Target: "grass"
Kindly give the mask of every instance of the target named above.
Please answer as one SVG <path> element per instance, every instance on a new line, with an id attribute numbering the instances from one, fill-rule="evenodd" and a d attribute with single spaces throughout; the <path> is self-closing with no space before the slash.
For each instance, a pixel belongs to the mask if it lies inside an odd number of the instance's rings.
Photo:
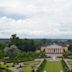
<path id="1" fill-rule="evenodd" d="M 1 66 L 0 64 L 1 67 L 6 68 L 7 65 L 6 64 L 2 64 Z"/>
<path id="2" fill-rule="evenodd" d="M 0 67 L 0 72 L 13 72 L 9 69 L 4 67 Z"/>
<path id="3" fill-rule="evenodd" d="M 31 61 L 29 62 L 24 62 L 24 65 L 28 65 L 33 66 L 39 64 L 39 61 Z"/>
<path id="4" fill-rule="evenodd" d="M 13 66 L 11 65 L 6 64 L 2 64 L 0 65 L 2 72 L 12 72 L 9 68 Z M 7 68 L 7 66 L 8 66 L 8 67 Z"/>
<path id="5" fill-rule="evenodd" d="M 22 68 L 23 72 L 32 72 L 32 68 L 35 67 L 38 63 L 39 65 L 39 61 L 27 61 L 29 62 L 25 62 L 22 64 L 26 65 Z M 4 72 L 12 72 L 6 69 L 8 69 L 12 68 L 12 65 L 14 64 L 3 64 L 1 65 L 0 65 L 2 68 L 6 68 L 1 70 Z M 8 66 L 8 67 L 7 68 L 7 66 Z"/>
<path id="6" fill-rule="evenodd" d="M 69 64 L 72 64 L 72 61 L 68 61 Z"/>
<path id="7" fill-rule="evenodd" d="M 21 72 L 32 72 L 32 67 L 27 67 L 29 66 L 25 67 L 27 66 L 23 67 L 23 71 Z"/>
<path id="8" fill-rule="evenodd" d="M 63 71 L 64 72 L 64 71 L 61 61 L 47 61 L 46 66 L 46 71 L 49 72 L 59 72 Z"/>
<path id="9" fill-rule="evenodd" d="M 31 61 L 27 62 L 24 62 L 25 67 L 24 65 L 22 72 L 32 72 L 32 68 L 36 66 L 35 65 L 39 64 L 39 61 Z"/>

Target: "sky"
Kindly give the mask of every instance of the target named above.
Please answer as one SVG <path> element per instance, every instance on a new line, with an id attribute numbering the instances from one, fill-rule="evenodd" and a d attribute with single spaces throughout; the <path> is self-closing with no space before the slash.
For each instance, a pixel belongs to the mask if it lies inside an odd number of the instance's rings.
<path id="1" fill-rule="evenodd" d="M 11 38 L 9 37 L 13 34 L 17 34 L 17 36 L 19 36 L 21 38 L 47 38 L 51 39 L 49 38 L 56 39 L 72 39 L 72 0 L 0 0 L 0 38 Z"/>

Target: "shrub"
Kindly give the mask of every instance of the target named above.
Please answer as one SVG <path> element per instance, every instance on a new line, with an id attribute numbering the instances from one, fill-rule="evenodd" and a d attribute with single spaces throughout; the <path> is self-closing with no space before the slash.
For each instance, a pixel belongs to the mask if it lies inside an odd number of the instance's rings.
<path id="1" fill-rule="evenodd" d="M 64 68 L 64 71 L 66 72 L 70 72 L 70 71 L 67 65 L 64 60 L 62 60 L 62 64 Z"/>
<path id="2" fill-rule="evenodd" d="M 44 60 L 38 69 L 37 72 L 42 72 L 44 69 L 46 64 L 46 60 Z"/>
<path id="3" fill-rule="evenodd" d="M 16 66 L 14 65 L 13 63 L 12 67 Z"/>

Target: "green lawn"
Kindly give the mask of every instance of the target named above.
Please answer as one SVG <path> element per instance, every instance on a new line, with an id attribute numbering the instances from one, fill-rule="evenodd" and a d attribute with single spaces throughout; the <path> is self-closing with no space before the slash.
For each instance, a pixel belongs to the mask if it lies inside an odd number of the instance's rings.
<path id="1" fill-rule="evenodd" d="M 23 67 L 23 72 L 32 72 L 32 67 L 30 67 L 26 66 L 28 67 Z"/>
<path id="2" fill-rule="evenodd" d="M 46 66 L 46 71 L 49 72 L 62 72 L 63 71 L 64 72 L 64 70 L 61 62 L 59 61 L 47 61 Z"/>
<path id="3" fill-rule="evenodd" d="M 25 67 L 24 65 L 23 70 L 22 72 L 32 72 L 32 67 L 35 67 L 35 65 L 39 64 L 39 61 L 32 61 L 28 62 L 24 62 Z"/>
<path id="4" fill-rule="evenodd" d="M 31 61 L 29 62 L 24 62 L 24 65 L 28 65 L 33 66 L 39 64 L 39 61 Z"/>
<path id="5" fill-rule="evenodd" d="M 8 69 L 6 64 L 4 64 L 0 65 L 0 66 L 2 69 L 1 68 L 2 71 L 0 72 L 12 72 L 12 71 Z"/>
<path id="6" fill-rule="evenodd" d="M 72 61 L 68 61 L 69 64 L 72 64 Z"/>

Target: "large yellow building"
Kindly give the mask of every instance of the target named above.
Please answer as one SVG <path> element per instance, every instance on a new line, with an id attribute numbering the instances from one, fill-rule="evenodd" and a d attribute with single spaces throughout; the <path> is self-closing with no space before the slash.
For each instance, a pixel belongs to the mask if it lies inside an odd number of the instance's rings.
<path id="1" fill-rule="evenodd" d="M 55 44 L 51 44 L 53 45 L 43 46 L 41 47 L 41 51 L 43 51 L 48 54 L 63 54 L 63 53 L 68 51 L 68 47 L 66 46 L 62 46 Z"/>

